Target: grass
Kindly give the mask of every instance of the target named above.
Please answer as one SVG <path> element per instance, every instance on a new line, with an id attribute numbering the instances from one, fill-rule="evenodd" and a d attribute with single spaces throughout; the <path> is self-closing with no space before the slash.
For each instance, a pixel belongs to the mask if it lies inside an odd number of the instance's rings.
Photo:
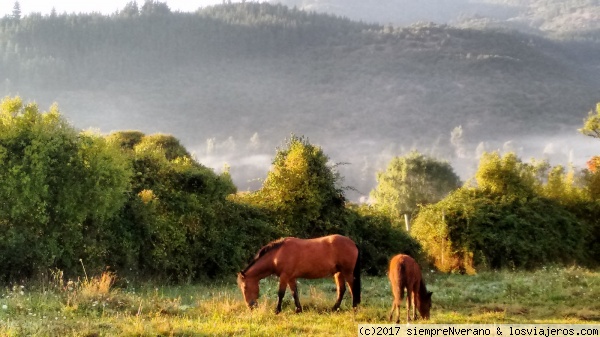
<path id="1" fill-rule="evenodd" d="M 272 277 L 261 281 L 261 295 L 258 308 L 252 311 L 247 310 L 234 279 L 196 285 L 160 286 L 150 284 L 115 286 L 116 275 L 107 273 L 81 281 L 64 281 L 60 272 L 55 272 L 49 280 L 8 286 L 0 291 L 0 336 L 199 336 L 276 336 L 285 335 L 336 336 L 356 336 L 357 323 L 387 323 L 387 317 L 391 304 L 391 291 L 386 277 L 363 277 L 363 302 L 355 313 L 351 309 L 348 294 L 339 312 L 329 311 L 335 300 L 335 287 L 332 280 L 300 280 L 300 298 L 305 311 L 300 314 L 293 314 L 293 301 L 288 293 L 284 301 L 283 313 L 273 315 L 276 299 L 277 279 Z M 544 268 L 533 272 L 483 272 L 475 276 L 442 274 L 427 272 L 425 276 L 429 290 L 434 291 L 431 323 L 600 323 L 600 272 L 577 268 Z"/>

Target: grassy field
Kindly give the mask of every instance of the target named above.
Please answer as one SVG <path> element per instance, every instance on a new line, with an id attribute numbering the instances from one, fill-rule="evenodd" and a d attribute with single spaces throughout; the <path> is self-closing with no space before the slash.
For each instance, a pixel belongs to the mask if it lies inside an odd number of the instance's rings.
<path id="1" fill-rule="evenodd" d="M 392 299 L 387 277 L 363 277 L 362 303 L 355 314 L 350 308 L 351 299 L 347 296 L 339 312 L 329 311 L 335 300 L 335 286 L 331 279 L 310 281 L 300 280 L 301 299 L 305 312 L 295 315 L 291 295 L 287 292 L 282 313 L 276 316 L 273 312 L 276 302 L 277 279 L 271 277 L 262 281 L 259 308 L 251 312 L 246 307 L 233 278 L 211 283 L 180 286 L 134 285 L 118 279 L 107 274 L 86 280 L 65 283 L 60 274 L 56 273 L 46 281 L 39 281 L 28 284 L 16 284 L 3 288 L 0 293 L 0 336 L 239 336 L 271 336 L 292 335 L 315 336 L 356 336 L 358 323 L 386 323 Z M 545 268 L 534 272 L 483 272 L 475 276 L 426 273 L 425 277 L 429 290 L 434 291 L 431 323 L 600 323 L 600 272 L 577 268 Z"/>

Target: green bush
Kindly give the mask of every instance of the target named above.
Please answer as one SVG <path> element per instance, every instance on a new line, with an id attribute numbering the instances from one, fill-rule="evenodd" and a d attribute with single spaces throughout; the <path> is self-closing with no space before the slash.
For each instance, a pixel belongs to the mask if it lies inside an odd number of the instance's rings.
<path id="1" fill-rule="evenodd" d="M 463 187 L 435 205 L 428 206 L 421 210 L 413 223 L 411 233 L 421 244 L 437 268 L 443 271 L 454 271 L 472 273 L 481 268 L 534 268 L 549 263 L 558 263 L 567 264 L 586 261 L 587 257 L 585 249 L 586 227 L 573 215 L 556 202 L 542 197 L 520 198 L 487 192 L 471 188 Z"/>
<path id="2" fill-rule="evenodd" d="M 238 204 L 226 198 L 236 190 L 227 171 L 220 175 L 192 160 L 187 152 L 174 137 L 163 135 L 145 135 L 135 132 L 114 133 L 107 138 L 121 145 L 129 157 L 135 174 L 132 179 L 130 197 L 115 223 L 111 249 L 116 253 L 113 266 L 126 274 L 130 271 L 142 276 L 149 276 L 175 282 L 218 276 L 239 270 L 245 262 L 260 246 L 259 240 L 263 243 L 278 237 L 262 212 L 251 206 Z"/>
<path id="3" fill-rule="evenodd" d="M 131 172 L 127 161 L 117 148 L 100 136 L 88 133 L 79 133 L 64 120 L 56 106 L 52 106 L 49 112 L 40 113 L 36 104 L 24 104 L 19 97 L 2 99 L 0 110 L 0 210 L 0 262 L 3 266 L 0 276 L 6 279 L 25 278 L 53 267 L 63 269 L 67 273 L 74 273 L 80 269 L 79 259 L 101 263 L 109 254 L 99 240 L 106 227 L 125 202 Z"/>
<path id="4" fill-rule="evenodd" d="M 417 238 L 436 266 L 443 271 L 455 271 L 472 273 L 481 268 L 534 268 L 549 263 L 590 263 L 590 253 L 587 248 L 592 245 L 594 222 L 593 218 L 587 218 L 580 206 L 591 205 L 590 200 L 579 185 L 573 171 L 567 171 L 561 167 L 552 167 L 546 162 L 523 163 L 513 152 L 501 156 L 497 153 L 485 153 L 481 159 L 474 180 L 438 203 L 422 208 L 415 220 L 411 233 Z"/>
<path id="5" fill-rule="evenodd" d="M 283 235 L 307 238 L 320 236 L 340 232 L 343 226 L 343 215 L 345 199 L 342 188 L 339 186 L 340 178 L 332 166 L 328 164 L 329 159 L 324 153 L 322 149 L 309 143 L 307 139 L 292 135 L 285 147 L 277 150 L 271 170 L 268 174 L 261 188 L 256 192 L 238 195 L 235 199 L 243 203 L 261 208 L 268 214 L 272 222 Z"/>

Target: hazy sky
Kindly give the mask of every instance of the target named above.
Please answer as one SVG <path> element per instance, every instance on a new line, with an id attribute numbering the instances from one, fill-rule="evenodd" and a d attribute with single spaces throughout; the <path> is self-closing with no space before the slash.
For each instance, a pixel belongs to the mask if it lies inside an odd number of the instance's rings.
<path id="1" fill-rule="evenodd" d="M 39 12 L 43 14 L 49 14 L 54 6 L 58 14 L 65 12 L 69 13 L 90 12 L 100 12 L 104 14 L 110 14 L 123 8 L 125 4 L 133 0 L 36 0 L 35 0 L 18 0 L 21 7 L 22 15 L 26 15 L 32 12 Z M 198 8 L 222 3 L 222 0 L 163 0 L 162 2 L 166 2 L 172 11 L 194 11 Z M 15 0 L 0 0 L 0 17 L 11 14 L 14 6 Z M 141 6 L 146 0 L 137 0 L 138 6 Z"/>

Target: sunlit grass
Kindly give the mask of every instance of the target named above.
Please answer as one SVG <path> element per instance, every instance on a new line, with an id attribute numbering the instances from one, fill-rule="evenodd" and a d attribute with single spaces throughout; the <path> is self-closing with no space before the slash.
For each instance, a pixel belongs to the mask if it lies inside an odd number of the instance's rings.
<path id="1" fill-rule="evenodd" d="M 261 281 L 261 295 L 258 308 L 252 311 L 247 309 L 233 278 L 199 285 L 165 286 L 152 284 L 115 286 L 116 275 L 105 274 L 82 281 L 65 281 L 60 274 L 51 281 L 9 285 L 0 291 L 0 336 L 233 336 L 278 336 L 283 335 L 302 336 L 354 336 L 358 323 L 386 323 L 392 300 L 390 286 L 386 277 L 363 277 L 363 302 L 355 313 L 351 308 L 348 294 L 339 312 L 330 311 L 336 296 L 333 280 L 299 280 L 300 298 L 305 311 L 301 314 L 294 314 L 294 306 L 289 291 L 285 299 L 282 314 L 274 315 L 278 282 L 272 277 Z M 428 289 L 434 292 L 431 323 L 600 323 L 600 273 L 580 268 L 545 268 L 532 272 L 484 272 L 474 276 L 425 273 Z"/>

